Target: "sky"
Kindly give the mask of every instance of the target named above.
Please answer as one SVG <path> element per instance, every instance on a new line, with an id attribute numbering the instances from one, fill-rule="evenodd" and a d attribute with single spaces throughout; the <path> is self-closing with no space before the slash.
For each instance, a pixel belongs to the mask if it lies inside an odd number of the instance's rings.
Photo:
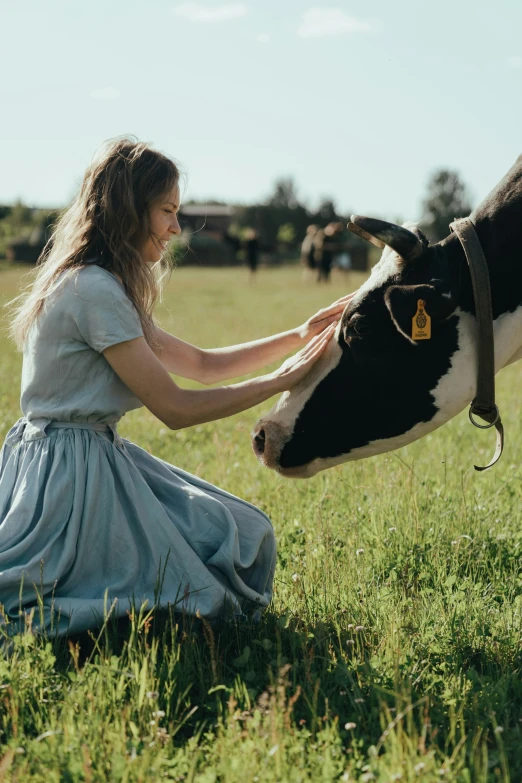
<path id="1" fill-rule="evenodd" d="M 419 220 L 429 176 L 439 167 L 457 169 L 468 187 L 473 205 L 485 197 L 522 151 L 522 2 L 518 0 L 439 0 L 428 4 L 419 0 L 325 0 L 203 0 L 189 3 L 172 0 L 25 0 L 0 0 L 0 205 L 20 199 L 33 206 L 63 206 L 71 200 L 98 145 L 111 137 L 132 133 L 178 160 L 186 175 L 184 199 L 218 199 L 233 203 L 252 203 L 268 197 L 278 177 L 293 177 L 300 198 L 312 208 L 324 197 L 333 197 L 340 212 L 373 215 L 390 219 Z"/>

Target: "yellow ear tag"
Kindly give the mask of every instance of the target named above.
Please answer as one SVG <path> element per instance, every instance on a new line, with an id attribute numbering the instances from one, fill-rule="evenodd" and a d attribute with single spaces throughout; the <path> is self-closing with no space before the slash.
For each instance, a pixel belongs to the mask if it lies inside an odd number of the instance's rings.
<path id="1" fill-rule="evenodd" d="M 426 340 L 431 339 L 431 317 L 425 312 L 425 301 L 419 298 L 417 305 L 417 311 L 412 320 L 412 340 Z"/>

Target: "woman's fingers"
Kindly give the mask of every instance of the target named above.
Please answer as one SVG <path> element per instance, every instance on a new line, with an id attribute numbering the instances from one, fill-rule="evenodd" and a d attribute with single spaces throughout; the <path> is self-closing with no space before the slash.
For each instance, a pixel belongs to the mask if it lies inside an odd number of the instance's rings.
<path id="1" fill-rule="evenodd" d="M 320 320 L 315 321 L 313 324 L 319 331 L 316 333 L 320 334 L 333 323 L 337 323 L 340 319 L 342 314 L 342 310 L 340 311 L 329 315 Z"/>
<path id="2" fill-rule="evenodd" d="M 334 310 L 329 308 L 328 310 L 321 311 L 311 318 L 307 323 L 311 326 L 316 326 L 324 322 L 326 323 L 333 319 L 339 320 L 340 317 L 345 307 L 341 307 Z"/>
<path id="3" fill-rule="evenodd" d="M 307 346 L 306 353 L 304 353 L 298 358 L 297 365 L 301 365 L 301 367 L 308 368 L 312 366 L 320 357 L 326 349 L 334 332 L 333 326 L 323 332 L 318 340 L 317 338 Z"/>
<path id="4" fill-rule="evenodd" d="M 303 357 L 307 356 L 317 350 L 326 346 L 334 332 L 335 331 L 336 323 L 332 323 L 313 338 L 300 352 Z"/>
<path id="5" fill-rule="evenodd" d="M 320 310 L 310 319 L 309 323 L 312 324 L 317 323 L 332 316 L 339 316 L 355 294 L 354 292 L 337 300 L 327 307 Z"/>
<path id="6" fill-rule="evenodd" d="M 277 372 L 284 380 L 285 388 L 291 388 L 301 381 L 310 371 L 313 365 L 320 357 L 325 350 L 335 330 L 335 324 L 331 324 L 330 326 L 310 341 L 307 346 L 285 362 Z"/>
<path id="7" fill-rule="evenodd" d="M 291 364 L 296 363 L 302 360 L 307 361 L 310 355 L 312 355 L 316 349 L 324 344 L 326 345 L 333 333 L 333 324 L 332 324 L 316 335 L 297 353 L 290 359 Z"/>

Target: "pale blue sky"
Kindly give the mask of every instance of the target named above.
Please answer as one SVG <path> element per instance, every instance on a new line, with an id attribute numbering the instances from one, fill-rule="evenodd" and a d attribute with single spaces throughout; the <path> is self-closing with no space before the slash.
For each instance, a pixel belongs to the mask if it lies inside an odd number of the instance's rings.
<path id="1" fill-rule="evenodd" d="M 522 151 L 522 3 L 518 0 L 439 0 L 430 4 L 414 0 L 368 0 L 365 4 L 344 0 L 203 0 L 189 3 L 172 0 L 45 0 L 0 0 L 0 113 L 0 204 L 20 198 L 33 205 L 61 205 L 71 198 L 98 143 L 113 136 L 130 132 L 179 159 L 188 175 L 187 198 L 217 198 L 246 203 L 267 197 L 277 176 L 294 176 L 301 196 L 314 206 L 322 195 L 332 195 L 341 210 L 416 220 L 429 174 L 440 165 L 458 169 L 469 186 L 474 203 L 484 197 Z"/>

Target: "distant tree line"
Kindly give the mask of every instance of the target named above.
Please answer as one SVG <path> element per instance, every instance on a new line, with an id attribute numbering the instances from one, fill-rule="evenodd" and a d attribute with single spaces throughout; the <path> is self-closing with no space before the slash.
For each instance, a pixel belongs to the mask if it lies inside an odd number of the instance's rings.
<path id="1" fill-rule="evenodd" d="M 468 216 L 472 210 L 468 193 L 465 185 L 456 171 L 441 169 L 433 174 L 428 182 L 426 197 L 423 202 L 423 214 L 421 222 L 421 226 L 431 241 L 436 242 L 445 238 L 449 233 L 449 224 L 457 218 Z"/>
<path id="2" fill-rule="evenodd" d="M 47 240 L 51 232 L 52 224 L 58 219 L 59 211 L 46 209 L 32 208 L 18 201 L 13 205 L 0 205 L 0 258 L 6 258 L 9 244 L 15 242 L 34 242 L 36 246 L 40 246 L 42 242 Z"/>
<path id="3" fill-rule="evenodd" d="M 265 201 L 256 204 L 238 207 L 235 220 L 231 230 L 239 235 L 248 228 L 255 229 L 263 244 L 271 248 L 283 246 L 290 251 L 298 248 L 305 234 L 307 226 L 313 223 L 323 227 L 331 222 L 346 221 L 348 215 L 339 214 L 333 198 L 324 198 L 316 209 L 311 209 L 299 200 L 296 187 L 292 177 L 278 179 L 273 191 Z M 438 241 L 449 234 L 449 225 L 455 218 L 468 215 L 471 210 L 470 200 L 465 185 L 456 171 L 440 169 L 431 176 L 428 182 L 426 196 L 422 204 L 421 226 L 432 241 Z M 51 226 L 58 216 L 59 211 L 29 208 L 20 201 L 13 205 L 0 205 L 0 258 L 5 258 L 8 244 L 16 240 L 28 240 L 32 237 L 48 235 Z"/>
<path id="4" fill-rule="evenodd" d="M 325 197 L 314 211 L 299 200 L 296 187 L 292 178 L 288 177 L 277 180 L 272 194 L 263 202 L 238 208 L 236 219 L 231 231 L 240 236 L 247 229 L 254 229 L 267 247 L 274 248 L 283 246 L 288 250 L 297 249 L 305 235 L 307 226 L 313 223 L 323 227 L 332 222 L 346 222 L 349 216 L 339 212 L 332 198 Z M 428 180 L 426 195 L 422 203 L 422 214 L 420 225 L 432 242 L 439 241 L 449 235 L 449 224 L 456 218 L 466 216 L 471 212 L 470 199 L 465 185 L 456 171 L 439 168 Z"/>
<path id="5" fill-rule="evenodd" d="M 273 193 L 264 202 L 244 207 L 238 210 L 237 225 L 241 228 L 253 228 L 266 244 L 273 247 L 283 244 L 289 247 L 298 247 L 305 235 L 307 226 L 313 223 L 324 226 L 333 221 L 345 221 L 347 217 L 339 214 L 333 200 L 329 198 L 323 199 L 316 210 L 312 210 L 299 201 L 294 181 L 290 178 L 282 178 L 276 182 Z"/>

